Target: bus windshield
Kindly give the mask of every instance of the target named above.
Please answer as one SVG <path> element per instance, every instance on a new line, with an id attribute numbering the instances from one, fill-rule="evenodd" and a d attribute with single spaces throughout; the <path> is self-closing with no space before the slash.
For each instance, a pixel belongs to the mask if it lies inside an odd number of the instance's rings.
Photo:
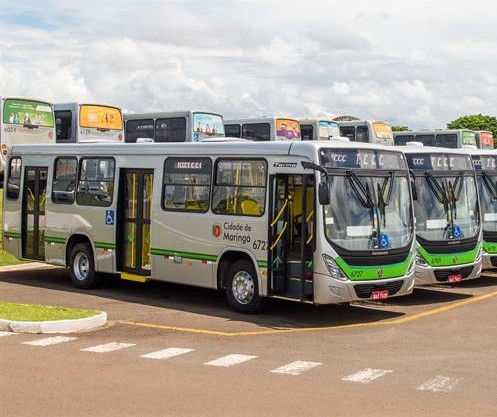
<path id="1" fill-rule="evenodd" d="M 123 121 L 121 111 L 119 108 L 109 106 L 97 105 L 91 105 L 83 104 L 80 108 L 80 127 L 85 128 L 93 128 L 101 130 L 123 130 Z"/>
<path id="2" fill-rule="evenodd" d="M 461 172 L 457 174 L 452 172 L 449 177 L 446 172 L 441 175 L 435 175 L 427 172 L 423 175 L 418 174 L 415 179 L 416 198 L 414 204 L 416 224 L 416 232 L 421 238 L 432 241 L 438 241 L 473 237 L 479 232 L 479 212 L 476 186 L 474 178 Z"/>
<path id="3" fill-rule="evenodd" d="M 222 117 L 219 115 L 208 113 L 195 112 L 193 116 L 193 126 L 194 138 L 196 141 L 207 138 L 212 137 L 224 137 L 224 126 Z"/>
<path id="4" fill-rule="evenodd" d="M 487 232 L 497 232 L 497 175 L 493 175 L 483 172 L 478 178 L 479 192 L 483 223 L 483 230 Z"/>
<path id="5" fill-rule="evenodd" d="M 372 124 L 375 135 L 379 138 L 385 139 L 389 139 L 393 140 L 393 132 L 391 127 L 389 124 L 382 122 L 373 122 Z"/>
<path id="6" fill-rule="evenodd" d="M 18 124 L 31 127 L 54 127 L 54 119 L 53 106 L 46 102 L 18 99 L 6 99 L 4 103 L 3 114 L 3 123 L 8 124 Z"/>
<path id="7" fill-rule="evenodd" d="M 332 201 L 343 202 L 338 204 L 333 203 L 324 207 L 326 236 L 332 242 L 348 250 L 360 251 L 369 250 L 384 250 L 405 247 L 410 241 L 413 231 L 412 227 L 411 208 L 408 180 L 406 176 L 395 175 L 394 172 L 386 172 L 380 175 L 361 174 L 348 170 L 345 175 L 330 176 L 329 181 L 330 192 L 333 197 Z"/>

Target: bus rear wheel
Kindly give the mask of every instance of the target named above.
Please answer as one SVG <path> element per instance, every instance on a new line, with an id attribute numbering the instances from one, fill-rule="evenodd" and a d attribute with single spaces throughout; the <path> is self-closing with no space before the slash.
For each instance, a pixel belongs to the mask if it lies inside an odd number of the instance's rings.
<path id="1" fill-rule="evenodd" d="M 225 290 L 228 303 L 233 310 L 247 314 L 255 314 L 261 310 L 263 306 L 263 300 L 259 293 L 257 277 L 255 270 L 252 263 L 246 260 L 238 260 L 231 265 L 228 271 L 228 277 Z"/>
<path id="2" fill-rule="evenodd" d="M 93 255 L 90 246 L 85 243 L 78 243 L 72 249 L 70 255 L 70 273 L 71 279 L 74 285 L 79 288 L 88 289 L 97 287 L 101 282 L 101 278 L 95 271 L 95 267 Z"/>

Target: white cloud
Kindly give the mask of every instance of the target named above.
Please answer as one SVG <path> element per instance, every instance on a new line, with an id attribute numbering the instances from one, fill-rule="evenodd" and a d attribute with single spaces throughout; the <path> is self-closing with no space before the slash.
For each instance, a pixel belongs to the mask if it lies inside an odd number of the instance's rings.
<path id="1" fill-rule="evenodd" d="M 493 70 L 497 65 L 497 26 L 493 21 L 497 11 L 497 3 L 486 0 L 475 0 L 470 4 L 422 0 L 412 3 L 389 0 L 352 0 L 340 3 L 321 0 L 309 0 L 304 3 L 290 3 L 276 0 L 232 1 L 143 0 L 139 3 L 128 0 L 88 1 L 83 3 L 47 0 L 42 8 L 31 0 L 2 6 L 0 18 L 0 93 L 45 98 L 52 101 L 90 100 L 119 105 L 130 111 L 195 108 L 210 109 L 229 116 L 336 114 L 353 114 L 418 127 L 440 127 L 461 114 L 481 113 L 495 115 L 497 107 L 497 79 Z"/>

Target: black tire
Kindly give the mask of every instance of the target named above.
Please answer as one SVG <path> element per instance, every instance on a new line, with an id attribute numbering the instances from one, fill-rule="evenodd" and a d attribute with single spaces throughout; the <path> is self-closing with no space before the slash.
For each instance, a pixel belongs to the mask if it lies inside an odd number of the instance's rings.
<path id="1" fill-rule="evenodd" d="M 88 289 L 95 288 L 101 284 L 101 276 L 95 272 L 95 265 L 92 251 L 89 245 L 85 243 L 78 243 L 72 249 L 70 255 L 70 275 L 73 283 L 77 288 Z"/>
<path id="2" fill-rule="evenodd" d="M 238 260 L 229 267 L 225 291 L 227 300 L 230 307 L 235 311 L 246 314 L 254 314 L 258 312 L 262 309 L 264 300 L 259 293 L 257 275 L 252 263 L 246 260 Z"/>

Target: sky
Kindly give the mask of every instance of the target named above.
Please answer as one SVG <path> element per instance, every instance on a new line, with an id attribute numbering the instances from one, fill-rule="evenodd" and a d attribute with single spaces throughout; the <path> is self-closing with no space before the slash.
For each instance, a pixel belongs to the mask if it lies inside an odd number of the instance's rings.
<path id="1" fill-rule="evenodd" d="M 379 119 L 414 129 L 445 128 L 450 121 L 468 114 L 497 115 L 497 2 L 488 0 L 466 2 L 417 0 L 413 2 L 394 0 L 310 0 L 294 2 L 278 0 L 100 0 L 70 1 L 64 0 L 22 1 L 0 0 L 0 95 L 43 99 L 52 102 L 87 102 L 113 104 L 127 112 L 205 110 L 222 114 L 225 118 L 271 116 L 297 117 L 351 115 L 364 119 Z"/>

